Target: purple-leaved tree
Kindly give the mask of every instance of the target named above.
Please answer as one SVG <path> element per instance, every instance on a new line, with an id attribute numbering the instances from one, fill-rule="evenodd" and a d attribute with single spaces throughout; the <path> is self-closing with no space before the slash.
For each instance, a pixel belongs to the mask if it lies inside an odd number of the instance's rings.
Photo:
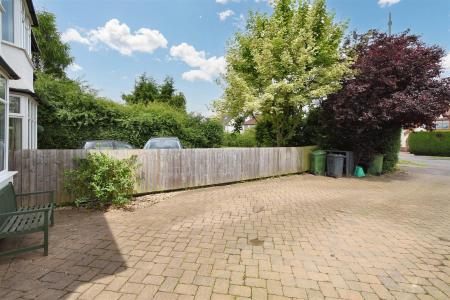
<path id="1" fill-rule="evenodd" d="M 371 30 L 368 34 L 359 37 L 354 49 L 356 56 L 353 66 L 354 74 L 351 78 L 346 79 L 341 90 L 330 96 L 322 104 L 329 134 L 329 143 L 336 148 L 347 148 L 355 151 L 359 157 L 371 158 L 375 153 L 385 154 L 385 168 L 387 172 L 394 167 L 398 157 L 396 148 L 398 143 L 400 128 L 423 126 L 431 129 L 435 118 L 447 111 L 450 105 L 450 78 L 442 78 L 443 70 L 441 63 L 445 53 L 443 49 L 437 46 L 428 46 L 422 42 L 418 36 L 412 35 L 407 32 L 391 36 Z"/>

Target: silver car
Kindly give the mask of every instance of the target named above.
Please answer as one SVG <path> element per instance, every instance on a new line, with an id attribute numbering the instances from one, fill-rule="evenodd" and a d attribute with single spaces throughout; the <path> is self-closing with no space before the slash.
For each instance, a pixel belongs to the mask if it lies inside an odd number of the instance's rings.
<path id="1" fill-rule="evenodd" d="M 180 140 L 176 137 L 154 137 L 156 138 L 151 138 L 145 145 L 143 149 L 182 149 L 182 146 Z"/>
<path id="2" fill-rule="evenodd" d="M 113 140 L 91 140 L 85 142 L 82 148 L 83 149 L 110 150 L 132 149 L 135 148 L 131 145 L 125 142 Z"/>

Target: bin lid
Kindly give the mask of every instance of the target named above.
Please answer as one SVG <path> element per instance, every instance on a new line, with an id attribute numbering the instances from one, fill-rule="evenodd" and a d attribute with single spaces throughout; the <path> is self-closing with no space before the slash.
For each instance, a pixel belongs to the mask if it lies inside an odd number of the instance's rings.
<path id="1" fill-rule="evenodd" d="M 315 155 L 326 155 L 326 151 L 322 150 L 315 150 L 317 151 L 313 151 L 312 154 Z"/>
<path id="2" fill-rule="evenodd" d="M 345 155 L 339 154 L 329 153 L 331 154 L 329 154 L 326 156 L 341 158 L 345 158 Z"/>

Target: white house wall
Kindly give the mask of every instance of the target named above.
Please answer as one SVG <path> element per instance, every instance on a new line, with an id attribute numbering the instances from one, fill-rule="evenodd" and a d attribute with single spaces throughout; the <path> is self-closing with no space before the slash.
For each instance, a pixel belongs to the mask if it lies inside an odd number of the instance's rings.
<path id="1" fill-rule="evenodd" d="M 32 64 L 27 55 L 24 49 L 15 46 L 7 42 L 2 42 L 2 55 L 5 60 L 14 70 L 18 74 L 20 78 L 19 80 L 10 80 L 10 88 L 25 89 L 34 92 L 33 81 L 33 68 Z"/>

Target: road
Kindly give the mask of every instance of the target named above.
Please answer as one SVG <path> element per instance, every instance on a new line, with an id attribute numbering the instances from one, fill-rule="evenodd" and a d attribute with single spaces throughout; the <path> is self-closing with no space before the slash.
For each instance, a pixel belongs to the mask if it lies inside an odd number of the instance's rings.
<path id="1" fill-rule="evenodd" d="M 446 177 L 450 177 L 450 157 L 438 157 L 422 156 L 418 156 L 408 153 L 400 153 L 400 168 L 405 171 L 417 174 L 430 175 L 441 176 Z"/>

